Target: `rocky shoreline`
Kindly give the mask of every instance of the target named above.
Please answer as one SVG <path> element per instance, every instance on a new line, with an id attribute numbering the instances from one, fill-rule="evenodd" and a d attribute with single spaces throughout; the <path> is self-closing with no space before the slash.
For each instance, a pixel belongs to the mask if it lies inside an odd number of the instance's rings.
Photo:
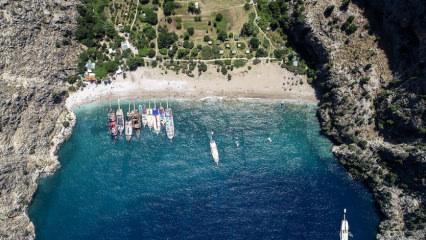
<path id="1" fill-rule="evenodd" d="M 37 187 L 38 178 L 52 173 L 60 166 L 55 154 L 61 143 L 70 135 L 75 119 L 69 111 L 64 107 L 64 100 L 67 96 L 67 87 L 65 83 L 67 76 L 72 73 L 79 51 L 79 45 L 72 39 L 76 26 L 77 10 L 76 12 L 77 1 L 0 1 L 0 83 L 1 87 L 0 96 L 0 109 L 2 113 L 0 120 L 0 239 L 35 239 L 35 229 L 28 216 L 27 211 Z"/>
<path id="2" fill-rule="evenodd" d="M 395 72 L 388 55 L 379 44 L 379 37 L 372 32 L 366 10 L 361 2 L 350 3 L 344 7 L 341 1 L 334 0 L 320 1 L 305 1 L 305 23 L 297 26 L 290 31 L 294 43 L 299 46 L 307 59 L 318 69 L 318 78 L 314 84 L 320 95 L 320 101 L 318 115 L 323 133 L 335 143 L 334 154 L 353 177 L 362 181 L 371 189 L 382 216 L 382 221 L 379 227 L 377 239 L 425 239 L 426 234 L 425 193 L 425 170 L 426 149 L 423 136 L 412 141 L 399 143 L 386 137 L 386 129 L 380 129 L 383 121 L 380 117 L 381 108 L 380 100 L 385 92 L 395 91 L 397 93 L 402 91 L 390 88 L 395 80 Z M 372 0 L 382 8 L 394 9 L 399 7 L 406 10 L 415 6 L 403 1 L 381 2 Z M 349 34 L 342 30 L 342 26 L 349 18 L 357 27 L 355 33 Z M 421 110 L 417 110 L 419 116 L 408 116 L 407 119 L 417 119 L 416 128 L 423 126 Z M 417 7 L 421 8 L 422 4 L 417 1 Z M 413 115 L 414 111 L 405 110 Z"/>

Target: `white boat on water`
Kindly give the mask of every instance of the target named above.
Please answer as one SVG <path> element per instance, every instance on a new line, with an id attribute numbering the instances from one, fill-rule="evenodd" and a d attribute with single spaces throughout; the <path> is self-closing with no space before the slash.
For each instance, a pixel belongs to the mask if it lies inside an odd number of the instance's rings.
<path id="1" fill-rule="evenodd" d="M 147 109 L 146 109 L 147 125 L 151 130 L 154 126 L 155 119 L 153 115 L 153 112 L 150 106 L 150 102 L 149 101 L 149 105 Z"/>
<path id="2" fill-rule="evenodd" d="M 120 135 L 123 135 L 124 127 L 125 129 L 124 115 L 123 111 L 120 106 L 120 101 L 118 98 L 118 108 L 116 112 L 117 129 Z"/>
<path id="3" fill-rule="evenodd" d="M 139 111 L 141 115 L 142 123 L 143 127 L 146 127 L 148 124 L 147 114 L 147 110 L 144 105 L 139 105 Z"/>
<path id="4" fill-rule="evenodd" d="M 216 142 L 212 139 L 211 138 L 210 143 L 211 153 L 214 161 L 216 164 L 217 166 L 219 162 L 219 155 Z"/>
<path id="5" fill-rule="evenodd" d="M 348 222 L 346 218 L 346 209 L 344 209 L 344 214 L 343 219 L 341 223 L 340 236 L 340 240 L 348 240 L 349 238 L 349 226 Z"/>
<path id="6" fill-rule="evenodd" d="M 165 111 L 165 122 L 166 134 L 168 138 L 168 139 L 172 140 L 174 138 L 175 132 L 174 127 L 174 123 L 172 109 L 168 107 L 168 103 L 167 102 L 167 107 Z"/>
<path id="7" fill-rule="evenodd" d="M 211 132 L 210 141 L 211 154 L 213 158 L 213 159 L 216 164 L 217 166 L 219 162 L 219 155 L 217 145 L 215 141 L 213 139 L 213 133 L 214 135 L 213 131 Z"/>
<path id="8" fill-rule="evenodd" d="M 126 121 L 125 128 L 125 136 L 127 141 L 130 141 L 132 137 L 133 132 L 132 123 L 131 121 Z"/>
<path id="9" fill-rule="evenodd" d="M 154 101 L 154 108 L 152 109 L 154 120 L 154 124 L 153 129 L 154 127 L 154 132 L 157 134 L 159 134 L 161 130 L 161 126 L 159 110 L 156 106 Z"/>
<path id="10" fill-rule="evenodd" d="M 125 136 L 127 141 L 130 141 L 132 137 L 133 131 L 133 126 L 132 122 L 133 112 L 130 111 L 130 102 L 129 105 L 129 109 L 127 113 L 127 120 L 125 124 Z"/>

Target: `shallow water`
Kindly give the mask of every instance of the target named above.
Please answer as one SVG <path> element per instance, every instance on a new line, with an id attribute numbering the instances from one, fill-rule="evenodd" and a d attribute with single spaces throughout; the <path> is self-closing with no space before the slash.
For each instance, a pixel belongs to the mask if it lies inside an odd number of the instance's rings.
<path id="1" fill-rule="evenodd" d="M 76 110 L 78 121 L 72 137 L 61 149 L 59 155 L 62 167 L 55 175 L 42 180 L 30 210 L 30 217 L 34 222 L 38 240 L 71 239 L 292 239 L 308 239 L 312 240 L 339 239 L 338 235 L 343 208 L 348 208 L 348 217 L 353 239 L 374 240 L 378 221 L 371 196 L 362 185 L 352 180 L 332 156 L 330 142 L 319 134 L 319 125 L 315 116 L 315 106 L 308 105 L 250 102 L 181 102 L 173 102 L 176 138 L 169 142 L 163 132 L 158 136 L 144 129 L 140 138 L 128 143 L 121 139 L 115 143 L 109 136 L 106 129 L 106 105 L 87 105 Z M 212 128 L 215 133 L 214 137 L 218 145 L 221 160 L 218 168 L 213 164 L 210 153 L 208 134 Z M 267 142 L 269 136 L 273 143 Z"/>

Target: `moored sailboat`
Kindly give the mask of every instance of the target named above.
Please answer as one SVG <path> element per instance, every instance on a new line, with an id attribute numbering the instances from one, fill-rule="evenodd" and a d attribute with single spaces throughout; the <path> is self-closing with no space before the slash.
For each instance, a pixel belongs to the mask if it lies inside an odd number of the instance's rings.
<path id="1" fill-rule="evenodd" d="M 133 114 L 130 111 L 130 102 L 129 105 L 129 111 L 127 113 L 127 120 L 125 124 L 125 136 L 127 141 L 130 141 L 132 137 L 133 133 L 133 128 L 131 118 Z"/>
<path id="2" fill-rule="evenodd" d="M 165 111 L 165 122 L 166 134 L 168 138 L 168 139 L 172 140 L 173 139 L 175 134 L 174 123 L 172 110 L 169 106 L 167 101 L 167 107 Z"/>
<path id="3" fill-rule="evenodd" d="M 152 111 L 153 112 L 154 122 L 153 120 L 154 124 L 154 132 L 157 134 L 159 134 L 161 130 L 161 125 L 160 121 L 159 110 L 156 106 L 155 101 L 154 103 L 154 107 Z"/>
<path id="4" fill-rule="evenodd" d="M 150 103 L 149 101 L 148 108 L 146 109 L 147 113 L 146 112 L 147 120 L 147 124 L 150 129 L 152 129 L 154 127 L 155 123 L 155 119 L 153 115 L 153 109 L 151 109 L 150 104 Z"/>
<path id="5" fill-rule="evenodd" d="M 131 116 L 132 126 L 135 131 L 137 137 L 141 136 L 140 135 L 141 125 L 141 115 L 140 115 L 138 110 L 136 109 L 135 102 L 133 102 L 133 110 L 131 114 Z"/>
<path id="6" fill-rule="evenodd" d="M 108 114 L 108 125 L 111 136 L 114 138 L 117 136 L 117 129 L 116 118 L 116 114 L 113 110 L 110 102 L 110 106 Z"/>
<path id="7" fill-rule="evenodd" d="M 120 105 L 120 101 L 118 98 L 118 108 L 116 112 L 116 115 L 117 129 L 120 135 L 122 135 L 125 127 L 124 116 L 123 110 L 121 109 Z"/>

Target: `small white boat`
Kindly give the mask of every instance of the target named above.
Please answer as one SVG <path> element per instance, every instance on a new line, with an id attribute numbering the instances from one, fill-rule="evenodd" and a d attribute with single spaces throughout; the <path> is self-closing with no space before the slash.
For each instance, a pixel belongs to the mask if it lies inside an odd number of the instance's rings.
<path id="1" fill-rule="evenodd" d="M 120 101 L 118 98 L 118 111 L 117 109 L 116 113 L 117 129 L 120 135 L 123 135 L 124 127 L 125 129 L 124 115 L 123 111 L 120 106 Z"/>
<path id="2" fill-rule="evenodd" d="M 166 134 L 168 138 L 168 139 L 172 140 L 173 139 L 175 134 L 174 123 L 172 109 L 168 107 L 168 103 L 165 112 L 165 122 Z"/>
<path id="3" fill-rule="evenodd" d="M 150 102 L 149 101 L 149 105 L 147 109 L 146 110 L 147 124 L 150 129 L 152 129 L 154 126 L 155 119 L 153 115 L 153 112 L 150 106 Z"/>
<path id="4" fill-rule="evenodd" d="M 340 240 L 348 240 L 349 238 L 349 226 L 348 222 L 346 218 L 346 209 L 344 209 L 344 214 L 343 219 L 341 223 L 340 236 Z"/>
<path id="5" fill-rule="evenodd" d="M 144 105 L 139 105 L 139 111 L 141 115 L 142 123 L 143 127 L 146 127 L 148 125 L 147 112 L 147 111 Z"/>
<path id="6" fill-rule="evenodd" d="M 130 111 L 130 102 L 129 105 L 129 111 L 127 113 L 127 120 L 125 124 L 125 136 L 127 141 L 130 141 L 132 137 L 133 131 L 133 123 L 132 125 L 133 112 Z"/>
<path id="7" fill-rule="evenodd" d="M 161 130 L 161 126 L 159 110 L 156 106 L 155 101 L 154 104 L 154 108 L 152 109 L 153 115 L 154 120 L 153 118 L 154 127 L 153 125 L 154 131 L 157 134 L 159 134 Z"/>
<path id="8" fill-rule="evenodd" d="M 127 141 L 130 141 L 132 137 L 133 132 L 132 123 L 131 121 L 126 121 L 125 128 L 125 136 Z"/>
<path id="9" fill-rule="evenodd" d="M 216 142 L 212 139 L 211 138 L 210 143 L 211 153 L 214 161 L 216 164 L 217 166 L 219 162 L 219 155 Z"/>

